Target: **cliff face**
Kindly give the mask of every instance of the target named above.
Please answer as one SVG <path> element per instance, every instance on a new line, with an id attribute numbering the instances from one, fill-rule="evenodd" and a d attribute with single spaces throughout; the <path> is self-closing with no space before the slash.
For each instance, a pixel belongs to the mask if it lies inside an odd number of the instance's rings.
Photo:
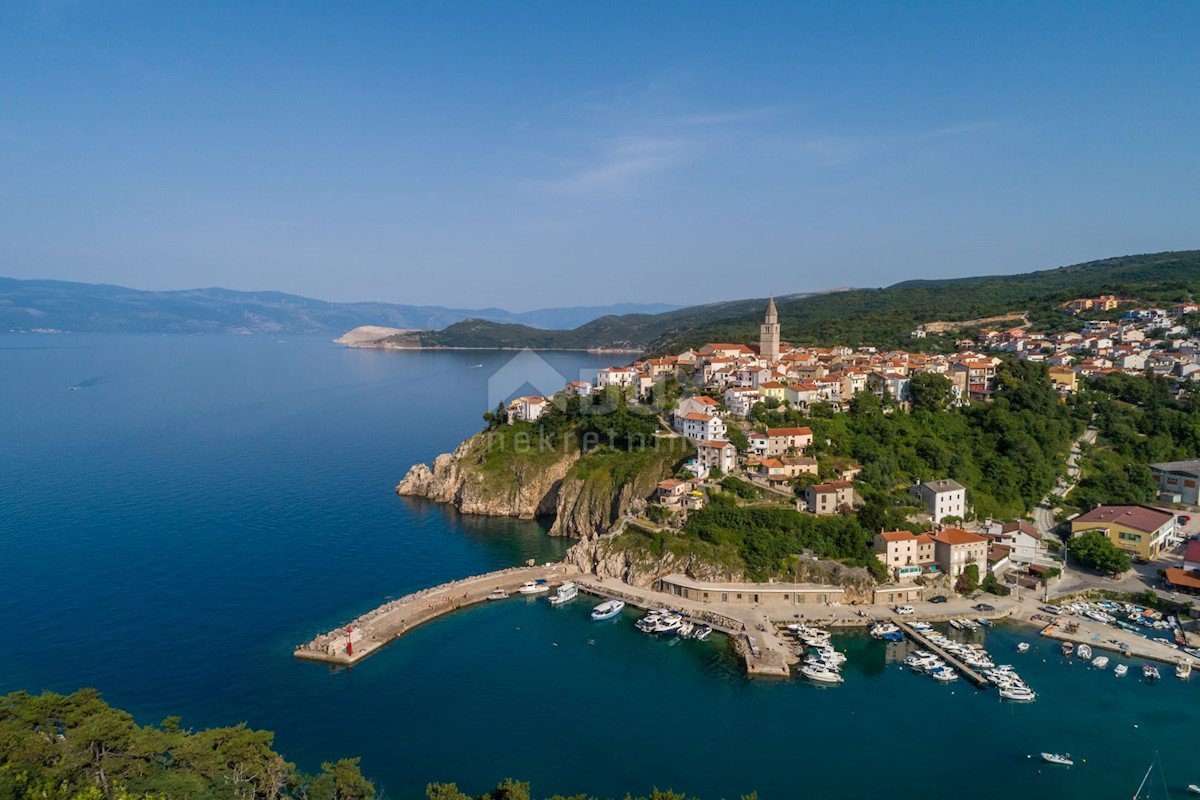
<path id="1" fill-rule="evenodd" d="M 466 440 L 452 453 L 439 455 L 430 467 L 424 464 L 414 465 L 395 489 L 399 495 L 424 497 L 437 502 L 451 503 L 462 513 L 530 518 L 555 513 L 559 485 L 569 469 L 580 457 L 577 449 L 565 448 L 539 452 L 528 458 L 518 457 L 504 449 L 505 443 L 486 432 Z"/>
<path id="2" fill-rule="evenodd" d="M 555 516 L 550 535 L 577 537 L 592 536 L 609 531 L 626 516 L 641 512 L 659 481 L 673 473 L 678 463 L 693 451 L 684 439 L 664 439 L 664 445 L 631 452 L 610 450 L 594 451 L 582 456 L 570 436 L 553 447 L 521 447 L 521 436 L 504 425 L 466 440 L 454 452 L 438 456 L 431 467 L 421 464 L 412 467 L 396 489 L 397 494 L 424 497 L 438 502 L 451 503 L 463 513 L 522 517 Z"/>
<path id="3" fill-rule="evenodd" d="M 743 581 L 745 577 L 742 571 L 699 558 L 694 554 L 677 554 L 669 552 L 656 555 L 622 546 L 620 538 L 611 536 L 583 538 L 566 552 L 564 561 L 577 567 L 586 574 L 591 573 L 603 578 L 615 578 L 634 586 L 651 587 L 659 577 L 671 574 L 684 574 L 696 580 L 721 583 Z"/>

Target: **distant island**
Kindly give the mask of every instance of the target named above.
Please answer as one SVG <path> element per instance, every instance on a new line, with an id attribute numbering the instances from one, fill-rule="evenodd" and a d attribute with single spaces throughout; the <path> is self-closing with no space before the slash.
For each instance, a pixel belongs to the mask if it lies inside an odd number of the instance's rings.
<path id="1" fill-rule="evenodd" d="M 443 328 L 469 319 L 524 326 L 530 329 L 577 327 L 605 315 L 653 314 L 676 309 L 674 305 L 659 303 L 624 303 L 615 305 L 550 308 L 516 313 L 497 308 L 472 309 L 393 304 L 378 302 L 337 303 L 277 292 L 246 292 L 215 288 L 155 292 L 109 285 L 47 280 L 19 280 L 0 277 L 0 332 L 197 333 L 267 334 L 337 334 L 358 326 L 375 325 L 406 331 Z"/>

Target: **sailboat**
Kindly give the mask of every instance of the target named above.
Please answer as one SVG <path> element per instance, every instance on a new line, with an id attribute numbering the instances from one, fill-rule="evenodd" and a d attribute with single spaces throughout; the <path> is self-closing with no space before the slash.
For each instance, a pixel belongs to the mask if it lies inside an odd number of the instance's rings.
<path id="1" fill-rule="evenodd" d="M 1157 751 L 1153 760 L 1133 796 L 1133 800 L 1149 799 L 1154 796 L 1154 790 L 1156 783 L 1161 786 L 1163 797 L 1169 797 L 1169 792 Z M 1153 780 L 1152 776 L 1157 766 L 1158 778 Z M 1189 793 L 1194 788 L 1190 784 Z"/>

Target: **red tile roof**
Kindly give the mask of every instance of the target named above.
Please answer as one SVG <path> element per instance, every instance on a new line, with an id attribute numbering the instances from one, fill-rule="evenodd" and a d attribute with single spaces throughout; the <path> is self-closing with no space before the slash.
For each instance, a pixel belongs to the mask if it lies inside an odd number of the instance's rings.
<path id="1" fill-rule="evenodd" d="M 1185 551 L 1184 560 L 1186 562 L 1200 563 L 1200 540 L 1194 540 L 1189 542 Z"/>
<path id="2" fill-rule="evenodd" d="M 915 533 L 906 530 L 882 532 L 879 534 L 885 541 L 892 542 L 912 540 L 918 539 Z"/>
<path id="3" fill-rule="evenodd" d="M 933 540 L 942 543 L 952 545 L 950 546 L 982 543 L 987 542 L 987 539 L 979 535 L 963 530 L 955 528 L 947 528 L 933 535 Z"/>
<path id="4" fill-rule="evenodd" d="M 810 427 L 788 427 L 784 428 L 767 428 L 767 435 L 771 437 L 786 436 L 811 436 L 813 433 Z"/>

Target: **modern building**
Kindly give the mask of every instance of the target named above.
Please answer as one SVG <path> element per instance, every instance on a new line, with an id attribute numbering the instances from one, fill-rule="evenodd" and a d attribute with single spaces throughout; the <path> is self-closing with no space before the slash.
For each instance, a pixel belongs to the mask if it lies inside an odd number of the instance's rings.
<path id="1" fill-rule="evenodd" d="M 1176 518 L 1173 513 L 1141 504 L 1102 506 L 1075 517 L 1070 521 L 1072 537 L 1090 531 L 1099 531 L 1105 534 L 1112 543 L 1136 556 L 1149 560 L 1155 558 L 1165 549 L 1172 545 L 1177 534 Z"/>
<path id="2" fill-rule="evenodd" d="M 966 510 L 965 487 L 949 478 L 918 483 L 912 487 L 911 494 L 920 500 L 926 507 L 926 511 L 936 524 L 948 517 L 966 518 Z"/>
<path id="3" fill-rule="evenodd" d="M 697 453 L 697 462 L 707 470 L 715 467 L 720 469 L 726 474 L 730 474 L 737 466 L 737 451 L 734 445 L 726 441 L 701 441 L 696 443 Z"/>
<path id="4" fill-rule="evenodd" d="M 1150 464 L 1152 474 L 1158 485 L 1160 499 L 1169 502 L 1179 502 L 1193 505 L 1200 504 L 1200 459 Z"/>

